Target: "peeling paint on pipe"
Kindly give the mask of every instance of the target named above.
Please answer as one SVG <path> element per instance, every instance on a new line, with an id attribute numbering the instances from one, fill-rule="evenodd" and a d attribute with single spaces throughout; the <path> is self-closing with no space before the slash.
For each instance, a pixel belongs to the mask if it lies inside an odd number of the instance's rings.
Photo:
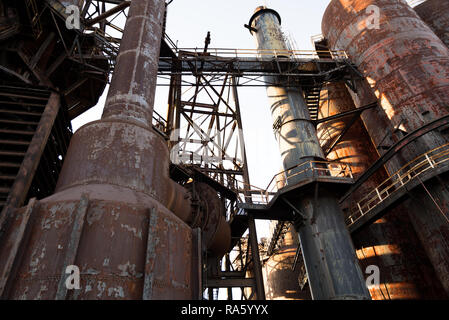
<path id="1" fill-rule="evenodd" d="M 369 294 L 361 271 L 355 256 L 355 251 L 349 233 L 343 220 L 343 215 L 333 192 L 329 191 L 326 185 L 314 186 L 310 185 L 307 190 L 301 190 L 301 196 L 294 200 L 295 204 L 306 217 L 298 228 L 302 251 L 309 280 L 311 292 L 313 299 L 369 299 Z M 324 159 L 324 155 L 318 140 L 316 131 L 310 119 L 309 112 L 301 91 L 273 86 L 267 88 L 275 128 L 280 123 L 278 136 L 281 155 L 283 162 L 284 170 L 308 160 Z M 259 49 L 272 49 L 281 50 L 286 48 L 280 27 L 280 17 L 274 10 L 259 6 L 248 24 L 253 28 L 251 32 L 256 39 Z M 304 177 L 300 175 L 290 178 L 288 176 L 294 173 L 294 169 L 287 173 L 287 185 L 299 183 Z M 269 78 L 266 80 L 278 82 L 277 78 Z"/>
<path id="2" fill-rule="evenodd" d="M 191 299 L 198 284 L 193 282 L 191 269 L 199 267 L 193 265 L 192 252 L 192 229 L 166 207 L 174 211 L 184 219 L 190 206 L 187 192 L 170 180 L 168 175 L 169 153 L 164 141 L 152 130 L 151 125 L 165 2 L 156 0 L 132 0 L 116 66 L 102 119 L 85 125 L 74 135 L 60 176 L 55 194 L 40 201 L 39 208 L 33 215 L 33 221 L 27 242 L 17 261 L 17 276 L 9 287 L 7 297 L 11 299 L 53 299 L 57 296 L 73 299 Z M 68 277 L 65 273 L 67 261 L 74 264 L 80 268 L 81 290 L 70 290 L 66 295 L 58 289 L 62 277 Z M 13 217 L 5 236 L 12 241 L 16 238 L 15 226 L 23 211 L 19 209 Z M 83 195 L 87 195 L 89 200 L 82 210 L 83 216 L 76 215 L 83 204 Z M 0 245 L 0 257 L 8 256 L 8 247 Z M 0 269 L 3 262 L 0 258 Z"/>

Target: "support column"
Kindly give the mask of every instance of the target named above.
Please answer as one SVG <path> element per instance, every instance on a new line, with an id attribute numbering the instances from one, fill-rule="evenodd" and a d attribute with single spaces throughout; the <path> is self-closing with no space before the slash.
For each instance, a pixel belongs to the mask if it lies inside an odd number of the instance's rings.
<path id="1" fill-rule="evenodd" d="M 294 201 L 294 205 L 303 215 L 302 223 L 295 226 L 299 234 L 302 251 L 308 275 L 313 299 L 370 299 L 368 291 L 355 255 L 355 250 L 343 219 L 343 214 L 339 206 L 334 190 L 328 185 L 315 183 L 311 183 L 303 188 Z M 297 174 L 305 168 L 289 169 L 312 160 L 326 160 L 318 140 L 316 130 L 311 120 L 308 109 L 301 90 L 273 85 L 267 88 L 273 119 L 274 125 L 279 131 L 277 135 L 284 168 L 287 172 L 287 185 L 294 185 L 305 180 L 308 173 Z M 281 20 L 279 14 L 273 10 L 265 7 L 258 7 L 249 22 L 250 31 L 256 39 L 259 50 L 276 50 L 272 58 L 277 59 L 281 56 L 289 57 L 280 26 Z M 271 76 L 266 79 L 268 83 L 282 83 L 282 76 Z"/>

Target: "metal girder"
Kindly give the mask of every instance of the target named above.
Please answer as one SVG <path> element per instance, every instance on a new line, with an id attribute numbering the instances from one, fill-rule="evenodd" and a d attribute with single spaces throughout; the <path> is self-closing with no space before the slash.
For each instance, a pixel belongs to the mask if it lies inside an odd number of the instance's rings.
<path id="1" fill-rule="evenodd" d="M 326 122 L 336 120 L 342 118 L 347 117 L 353 114 L 361 114 L 363 111 L 368 110 L 374 108 L 378 106 L 377 102 L 349 111 L 340 113 L 335 115 L 320 119 L 314 120 L 315 125 Z"/>
<path id="2" fill-rule="evenodd" d="M 338 136 L 324 152 L 326 158 L 328 156 L 330 152 L 334 149 L 334 147 L 338 145 L 343 138 L 355 122 L 356 122 L 358 118 L 359 120 L 360 112 L 359 112 L 355 114 L 348 123 L 346 123 L 344 128 Z"/>
<path id="3" fill-rule="evenodd" d="M 224 279 L 208 279 L 207 282 L 207 287 L 210 288 L 229 288 L 248 287 L 255 287 L 255 279 L 253 278 L 243 278 L 239 279 L 231 278 L 226 278 Z"/>
<path id="4" fill-rule="evenodd" d="M 359 177 L 351 187 L 340 200 L 340 204 L 345 200 L 366 181 L 378 170 L 384 166 L 386 162 L 399 153 L 399 151 L 415 140 L 424 135 L 430 132 L 446 125 L 449 123 L 449 114 L 440 118 L 430 122 L 416 130 L 410 133 L 397 142 L 392 146 L 369 168 Z"/>

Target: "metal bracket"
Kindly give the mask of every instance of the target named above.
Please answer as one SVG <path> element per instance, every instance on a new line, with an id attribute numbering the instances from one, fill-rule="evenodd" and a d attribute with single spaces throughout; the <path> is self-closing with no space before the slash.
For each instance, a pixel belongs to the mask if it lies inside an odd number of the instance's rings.
<path id="1" fill-rule="evenodd" d="M 293 224 L 296 229 L 304 223 L 302 222 L 308 218 L 298 209 L 289 201 L 283 197 L 281 198 L 293 211 L 294 215 Z"/>
<path id="2" fill-rule="evenodd" d="M 248 25 L 249 24 L 244 24 L 244 27 L 248 29 L 253 32 L 257 33 L 258 31 L 259 30 L 255 28 Z"/>

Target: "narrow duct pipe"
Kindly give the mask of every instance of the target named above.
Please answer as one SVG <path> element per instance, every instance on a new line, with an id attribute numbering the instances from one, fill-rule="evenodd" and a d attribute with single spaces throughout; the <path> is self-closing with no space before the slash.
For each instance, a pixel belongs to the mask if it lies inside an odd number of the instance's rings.
<path id="1" fill-rule="evenodd" d="M 369 294 L 355 256 L 355 251 L 348 231 L 343 220 L 343 215 L 334 194 L 324 185 L 316 185 L 303 191 L 295 203 L 306 218 L 298 229 L 303 255 L 310 283 L 311 292 L 313 299 L 369 299 Z M 324 156 L 301 91 L 276 85 L 270 85 L 267 89 L 274 123 L 278 128 L 278 140 L 284 168 L 288 169 L 308 160 L 323 160 Z M 280 26 L 281 21 L 279 14 L 275 11 L 262 6 L 257 8 L 248 25 L 251 33 L 255 38 L 262 57 L 266 56 L 266 50 L 278 50 L 271 56 L 288 55 Z M 291 176 L 295 170 L 290 170 L 287 174 L 287 184 L 293 185 L 301 181 L 305 177 L 301 175 Z M 283 78 L 270 76 L 265 80 L 272 83 L 279 83 Z"/>

